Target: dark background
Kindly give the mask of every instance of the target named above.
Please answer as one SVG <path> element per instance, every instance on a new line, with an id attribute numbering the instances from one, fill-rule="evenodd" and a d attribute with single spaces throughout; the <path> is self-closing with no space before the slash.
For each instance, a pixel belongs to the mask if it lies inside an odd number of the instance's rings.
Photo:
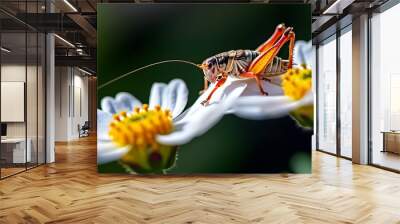
<path id="1" fill-rule="evenodd" d="M 311 40 L 311 11 L 308 5 L 224 4 L 98 4 L 98 86 L 120 75 L 145 65 L 163 60 L 180 59 L 201 63 L 204 59 L 221 52 L 236 49 L 254 49 L 269 38 L 278 23 L 284 23 L 288 26 L 293 26 L 297 40 Z M 265 173 L 285 172 L 306 173 L 311 172 L 311 130 L 307 131 L 297 126 L 294 120 L 289 117 L 271 120 L 254 121 L 242 119 L 232 115 L 228 115 L 207 133 L 187 144 L 180 147 L 176 166 L 167 173 Z M 106 96 L 113 96 L 122 91 L 130 92 L 143 102 L 147 104 L 152 82 L 168 82 L 174 78 L 182 78 L 190 89 L 188 107 L 196 100 L 203 83 L 203 73 L 189 64 L 169 63 L 150 68 L 113 83 L 97 92 L 99 101 Z M 283 47 L 279 56 L 287 58 L 287 47 Z M 98 169 L 105 172 L 116 171 L 115 167 L 108 166 L 107 169 Z"/>

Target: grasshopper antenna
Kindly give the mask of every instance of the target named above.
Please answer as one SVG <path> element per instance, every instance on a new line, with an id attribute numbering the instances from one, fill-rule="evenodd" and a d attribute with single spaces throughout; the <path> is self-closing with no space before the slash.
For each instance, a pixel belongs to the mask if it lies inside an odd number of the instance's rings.
<path id="1" fill-rule="evenodd" d="M 149 64 L 145 66 L 141 67 L 126 73 L 111 80 L 103 84 L 98 86 L 98 90 L 103 88 L 119 80 L 137 72 L 160 64 L 169 63 L 183 63 L 192 65 L 200 69 L 204 68 L 200 65 L 189 61 L 181 60 L 163 60 L 165 61 L 160 61 L 155 63 Z"/>

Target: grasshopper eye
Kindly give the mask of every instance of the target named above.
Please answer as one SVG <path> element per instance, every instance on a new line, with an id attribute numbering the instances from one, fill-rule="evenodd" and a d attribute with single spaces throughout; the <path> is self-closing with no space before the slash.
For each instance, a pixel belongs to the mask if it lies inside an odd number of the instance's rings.
<path id="1" fill-rule="evenodd" d="M 222 79 L 223 78 L 222 74 L 219 74 L 216 79 L 218 81 Z"/>

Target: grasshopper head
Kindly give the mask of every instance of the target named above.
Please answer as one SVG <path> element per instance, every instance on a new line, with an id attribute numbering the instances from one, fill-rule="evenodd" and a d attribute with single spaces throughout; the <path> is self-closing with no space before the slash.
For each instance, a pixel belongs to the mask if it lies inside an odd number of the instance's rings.
<path id="1" fill-rule="evenodd" d="M 213 56 L 213 57 L 208 58 L 205 60 L 203 62 L 200 67 L 202 68 L 205 77 L 210 83 L 214 83 L 219 80 L 222 76 L 222 75 L 219 70 L 218 61 L 217 63 L 217 58 Z"/>

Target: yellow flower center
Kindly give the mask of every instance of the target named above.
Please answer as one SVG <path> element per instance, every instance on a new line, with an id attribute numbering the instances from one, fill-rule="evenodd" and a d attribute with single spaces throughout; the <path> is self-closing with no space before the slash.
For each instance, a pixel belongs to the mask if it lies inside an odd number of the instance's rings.
<path id="1" fill-rule="evenodd" d="M 149 109 L 148 105 L 144 104 L 141 108 L 136 108 L 131 112 L 122 112 L 115 114 L 112 121 L 109 126 L 109 135 L 115 144 L 121 147 L 129 145 L 131 148 L 142 149 L 152 148 L 154 150 L 159 148 L 160 146 L 155 139 L 156 135 L 161 134 L 168 134 L 172 132 L 173 128 L 172 117 L 170 111 L 165 109 L 161 109 L 158 105 L 153 109 Z"/>
<path id="2" fill-rule="evenodd" d="M 282 87 L 285 95 L 295 100 L 301 99 L 311 88 L 312 84 L 312 79 L 311 75 L 312 73 L 311 69 L 307 68 L 306 65 L 302 65 L 300 68 L 296 68 L 290 69 L 282 76 Z"/>

